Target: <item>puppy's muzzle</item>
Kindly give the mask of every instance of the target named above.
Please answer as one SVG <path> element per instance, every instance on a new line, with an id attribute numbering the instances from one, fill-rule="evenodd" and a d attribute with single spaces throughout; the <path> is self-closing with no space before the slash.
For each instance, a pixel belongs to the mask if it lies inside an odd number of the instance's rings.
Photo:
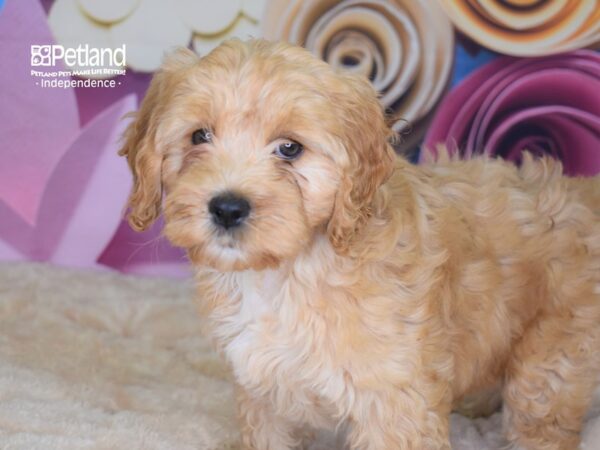
<path id="1" fill-rule="evenodd" d="M 232 193 L 228 192 L 216 196 L 211 199 L 209 203 L 209 211 L 212 216 L 213 221 L 216 225 L 225 229 L 235 228 L 243 223 L 250 213 L 251 207 L 248 201 L 244 198 Z"/>

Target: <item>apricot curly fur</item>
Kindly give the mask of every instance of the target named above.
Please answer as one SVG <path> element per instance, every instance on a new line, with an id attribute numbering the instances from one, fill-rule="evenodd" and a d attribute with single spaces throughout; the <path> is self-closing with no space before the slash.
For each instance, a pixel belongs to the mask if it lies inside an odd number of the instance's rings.
<path id="1" fill-rule="evenodd" d="M 499 385 L 503 399 L 505 433 L 511 444 L 538 450 L 574 450 L 578 445 L 582 420 L 600 371 L 600 179 L 565 178 L 559 161 L 525 155 L 521 167 L 485 157 L 460 162 L 439 148 L 437 160 L 416 167 L 395 156 L 388 142 L 391 134 L 374 92 L 367 81 L 337 72 L 304 50 L 282 43 L 232 40 L 200 59 L 185 49 L 170 57 L 154 80 L 142 107 L 126 134 L 124 150 L 134 175 L 130 221 L 139 230 L 156 218 L 164 191 L 165 233 L 173 243 L 187 249 L 197 280 L 199 309 L 209 334 L 236 378 L 244 449 L 283 450 L 298 446 L 307 429 L 330 428 L 345 433 L 349 448 L 370 450 L 449 449 L 448 420 L 451 411 L 461 400 Z M 252 209 L 246 223 L 232 231 L 219 230 L 206 207 L 211 198 L 225 190 L 247 197 Z M 304 145 L 304 154 L 292 161 L 283 161 L 273 152 L 278 144 L 291 139 Z M 194 146 L 189 136 L 199 128 L 211 129 L 213 141 Z"/>

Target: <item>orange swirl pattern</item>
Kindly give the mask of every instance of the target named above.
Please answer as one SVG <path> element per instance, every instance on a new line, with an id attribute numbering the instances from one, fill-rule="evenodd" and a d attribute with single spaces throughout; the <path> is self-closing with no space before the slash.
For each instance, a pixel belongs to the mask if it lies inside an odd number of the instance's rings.
<path id="1" fill-rule="evenodd" d="M 600 44 L 600 0 L 439 0 L 456 27 L 481 45 L 503 54 L 518 56 L 539 56 L 563 52 L 585 47 L 592 47 Z"/>
<path id="2" fill-rule="evenodd" d="M 452 66 L 454 37 L 451 23 L 436 2 L 424 0 L 272 0 L 267 5 L 262 25 L 264 38 L 276 40 L 285 40 L 305 47 L 324 60 L 338 68 L 367 76 L 381 96 L 381 103 L 398 118 L 392 126 L 404 137 L 398 146 L 399 152 L 412 149 L 423 135 L 429 115 L 447 86 Z"/>

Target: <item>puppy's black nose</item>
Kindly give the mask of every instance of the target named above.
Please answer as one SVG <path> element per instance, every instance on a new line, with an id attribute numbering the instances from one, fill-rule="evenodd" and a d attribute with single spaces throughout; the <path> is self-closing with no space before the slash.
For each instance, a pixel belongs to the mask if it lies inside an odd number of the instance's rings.
<path id="1" fill-rule="evenodd" d="M 224 193 L 212 198 L 209 203 L 209 210 L 216 224 L 226 229 L 238 226 L 248 217 L 251 207 L 247 200 L 232 193 Z"/>

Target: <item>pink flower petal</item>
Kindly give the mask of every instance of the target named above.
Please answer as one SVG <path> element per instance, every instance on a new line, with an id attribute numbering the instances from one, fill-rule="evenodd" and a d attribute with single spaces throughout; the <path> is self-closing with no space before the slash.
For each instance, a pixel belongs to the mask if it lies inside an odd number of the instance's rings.
<path id="1" fill-rule="evenodd" d="M 31 259 L 41 261 L 50 261 L 83 267 L 92 267 L 112 237 L 121 220 L 123 210 L 131 184 L 131 178 L 125 163 L 117 154 L 118 140 L 126 125 L 121 116 L 136 107 L 135 96 L 130 94 L 99 115 L 84 128 L 77 138 L 67 149 L 50 177 L 43 195 L 37 220 L 34 226 L 30 225 L 21 217 L 0 202 L 0 242 L 0 259 Z"/>
<path id="2" fill-rule="evenodd" d="M 60 198 L 62 189 L 84 190 L 70 218 L 52 257 L 53 262 L 77 266 L 93 266 L 99 256 L 110 241 L 122 218 L 123 211 L 131 185 L 131 175 L 123 159 L 117 154 L 120 138 L 127 124 L 122 118 L 124 114 L 136 108 L 135 95 L 129 95 L 95 118 L 82 132 L 68 152 L 79 155 L 86 154 L 98 159 L 94 165 L 92 173 L 86 174 L 86 182 L 84 186 L 69 186 L 63 181 L 56 191 L 49 191 L 48 195 Z M 58 210 L 45 210 L 47 215 L 40 215 L 40 224 L 62 213 L 59 203 Z M 73 159 L 70 164 L 66 164 L 61 168 L 66 176 L 77 171 L 78 160 Z"/>
<path id="3" fill-rule="evenodd" d="M 189 264 L 183 250 L 170 245 L 166 238 L 160 235 L 164 224 L 161 217 L 150 229 L 142 233 L 134 232 L 125 221 L 121 223 L 113 239 L 99 258 L 98 262 L 126 273 L 145 275 L 154 275 L 171 276 L 179 278 L 189 276 L 190 272 Z"/>
<path id="4" fill-rule="evenodd" d="M 44 10 L 36 0 L 9 1 L 0 15 L 0 58 L 5 64 L 0 73 L 0 94 L 2 101 L 0 112 L 0 134 L 2 141 L 0 152 L 0 201 L 13 210 L 30 226 L 34 223 L 45 187 L 50 175 L 78 131 L 79 123 L 75 95 L 72 90 L 43 88 L 35 84 L 39 79 L 30 75 L 30 59 L 30 44 L 50 44 L 54 42 L 46 21 Z M 65 70 L 61 65 L 52 70 Z"/>

